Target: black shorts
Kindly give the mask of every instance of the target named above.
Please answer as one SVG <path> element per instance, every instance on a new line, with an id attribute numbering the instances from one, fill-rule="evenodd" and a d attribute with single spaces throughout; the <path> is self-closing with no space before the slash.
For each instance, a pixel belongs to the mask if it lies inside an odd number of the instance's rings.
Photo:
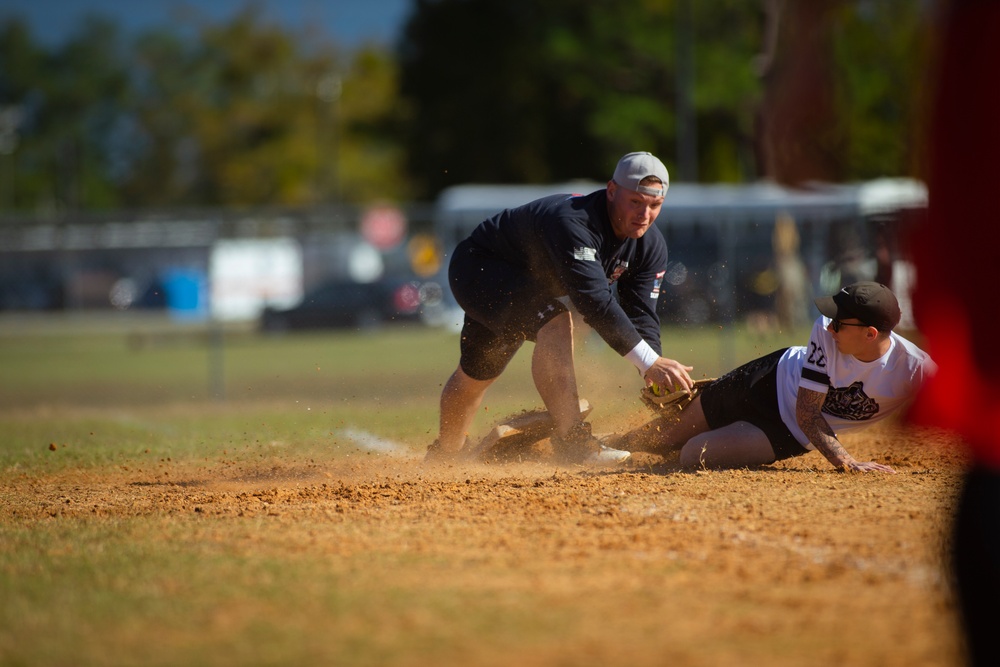
<path id="1" fill-rule="evenodd" d="M 781 349 L 736 368 L 703 389 L 701 402 L 707 423 L 713 430 L 740 421 L 748 422 L 761 429 L 766 435 L 776 455 L 776 461 L 802 455 L 809 451 L 799 443 L 781 419 L 777 399 L 777 364 L 786 349 Z"/>
<path id="2" fill-rule="evenodd" d="M 496 259 L 468 240 L 464 240 L 456 247 L 449 266 L 449 281 L 452 292 L 465 314 L 461 338 L 461 368 L 469 376 L 478 380 L 489 380 L 499 376 L 525 341 L 534 341 L 540 328 L 556 316 L 568 311 L 567 307 L 534 279 L 527 270 Z"/>

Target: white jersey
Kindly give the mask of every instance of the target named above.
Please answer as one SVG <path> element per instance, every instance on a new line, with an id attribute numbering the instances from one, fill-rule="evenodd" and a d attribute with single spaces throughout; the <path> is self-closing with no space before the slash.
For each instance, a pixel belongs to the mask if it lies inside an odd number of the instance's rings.
<path id="1" fill-rule="evenodd" d="M 890 348 L 881 358 L 866 363 L 851 355 L 840 353 L 827 327 L 831 320 L 822 315 L 814 324 L 808 346 L 791 347 L 782 355 L 777 368 L 777 387 L 779 411 L 783 421 L 798 441 L 808 449 L 815 449 L 797 424 L 796 415 L 797 392 L 799 387 L 826 394 L 822 414 L 836 435 L 867 426 L 892 414 L 914 397 L 922 382 L 936 370 L 936 366 L 927 354 L 911 342 L 893 332 L 890 336 Z"/>

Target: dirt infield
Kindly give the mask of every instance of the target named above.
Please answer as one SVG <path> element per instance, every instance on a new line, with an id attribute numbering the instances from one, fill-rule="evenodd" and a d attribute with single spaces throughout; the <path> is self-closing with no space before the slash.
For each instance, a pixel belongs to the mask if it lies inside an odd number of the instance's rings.
<path id="1" fill-rule="evenodd" d="M 151 520 L 169 527 L 174 539 L 220 543 L 230 552 L 263 555 L 285 562 L 314 557 L 362 595 L 412 595 L 402 607 L 390 605 L 366 619 L 326 621 L 322 645 L 312 655 L 334 664 L 343 644 L 366 642 L 382 651 L 355 651 L 355 664 L 572 665 L 951 665 L 960 663 L 961 650 L 945 568 L 948 527 L 963 464 L 961 451 L 940 434 L 925 431 L 899 432 L 887 428 L 845 443 L 853 454 L 894 465 L 898 475 L 837 473 L 817 454 L 755 470 L 685 473 L 652 456 L 622 471 L 598 472 L 541 463 L 422 465 L 417 451 L 408 455 L 360 454 L 337 460 L 216 461 L 180 464 L 161 460 L 101 474 L 81 471 L 13 477 L 4 492 L 2 522 L 23 524 Z"/>

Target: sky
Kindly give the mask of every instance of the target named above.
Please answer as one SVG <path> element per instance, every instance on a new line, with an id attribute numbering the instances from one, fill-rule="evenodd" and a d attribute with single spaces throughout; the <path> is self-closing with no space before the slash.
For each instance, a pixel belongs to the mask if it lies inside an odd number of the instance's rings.
<path id="1" fill-rule="evenodd" d="M 130 35 L 152 27 L 185 24 L 180 18 L 186 10 L 213 22 L 228 20 L 250 4 L 250 0 L 48 0 L 0 0 L 0 22 L 12 16 L 17 16 L 27 21 L 35 39 L 47 46 L 57 46 L 71 36 L 87 14 L 97 14 L 113 20 Z M 334 39 L 336 43 L 346 48 L 352 48 L 371 42 L 391 46 L 399 35 L 415 0 L 255 0 L 265 22 L 275 22 L 294 30 L 315 30 Z"/>

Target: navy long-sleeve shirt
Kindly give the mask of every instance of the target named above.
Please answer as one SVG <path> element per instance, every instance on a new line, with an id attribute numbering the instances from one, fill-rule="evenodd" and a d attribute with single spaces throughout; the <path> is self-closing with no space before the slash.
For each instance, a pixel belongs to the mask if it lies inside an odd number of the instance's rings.
<path id="1" fill-rule="evenodd" d="M 481 223 L 471 234 L 470 240 L 483 250 L 511 265 L 511 271 L 527 271 L 540 288 L 555 297 L 568 296 L 585 321 L 615 350 L 624 357 L 643 339 L 661 355 L 660 326 L 656 305 L 667 262 L 667 244 L 661 232 L 653 224 L 640 239 L 617 239 L 608 215 L 606 189 L 586 195 L 551 195 L 518 207 L 504 210 Z M 617 287 L 617 300 L 612 287 Z"/>

